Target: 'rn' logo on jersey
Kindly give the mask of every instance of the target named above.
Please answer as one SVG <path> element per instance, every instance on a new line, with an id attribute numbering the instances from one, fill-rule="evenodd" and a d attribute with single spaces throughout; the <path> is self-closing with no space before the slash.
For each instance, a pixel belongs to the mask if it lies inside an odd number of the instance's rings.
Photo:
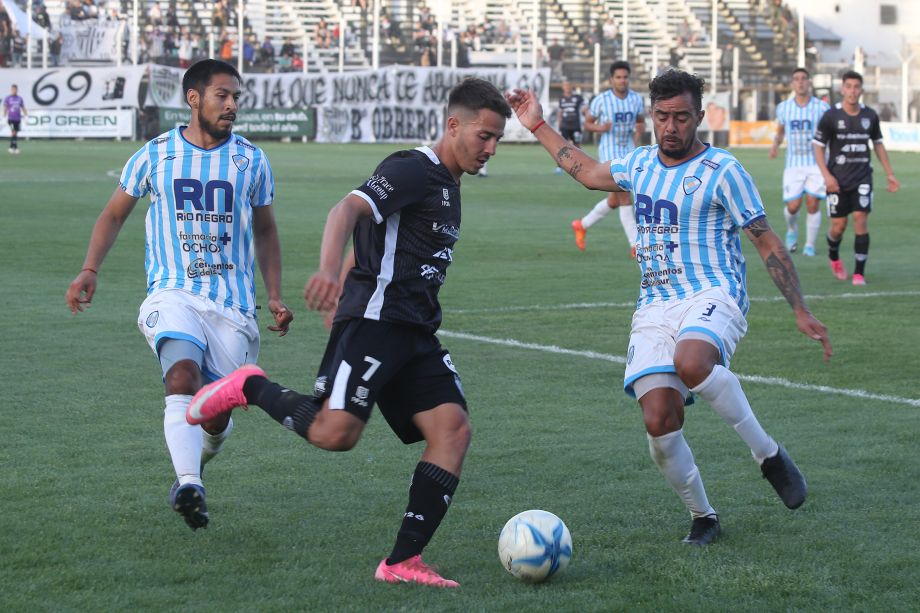
<path id="1" fill-rule="evenodd" d="M 618 112 L 613 114 L 613 121 L 616 123 L 631 123 L 635 116 L 633 112 Z"/>
<path id="2" fill-rule="evenodd" d="M 201 182 L 195 179 L 176 178 L 173 182 L 173 188 L 175 204 L 177 211 L 184 211 L 188 210 L 214 212 L 220 204 L 223 213 L 232 213 L 233 209 L 234 190 L 232 184 L 223 180 L 210 180 L 203 186 Z"/>
<path id="3" fill-rule="evenodd" d="M 813 128 L 812 120 L 806 119 L 800 120 L 791 120 L 789 123 L 790 130 L 795 131 L 804 131 L 811 132 Z"/>
<path id="4" fill-rule="evenodd" d="M 678 207 L 672 202 L 662 199 L 653 202 L 648 195 L 636 193 L 636 217 L 637 223 L 643 219 L 648 224 L 659 224 L 666 223 L 672 225 L 678 225 Z M 667 213 L 668 220 L 664 223 L 664 214 Z"/>

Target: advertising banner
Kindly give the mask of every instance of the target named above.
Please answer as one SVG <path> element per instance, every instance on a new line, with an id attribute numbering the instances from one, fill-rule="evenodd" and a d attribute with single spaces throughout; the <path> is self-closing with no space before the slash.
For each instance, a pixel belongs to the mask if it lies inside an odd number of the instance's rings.
<path id="1" fill-rule="evenodd" d="M 22 119 L 20 138 L 114 138 L 119 137 L 130 139 L 135 136 L 135 122 L 136 108 L 120 110 L 56 110 L 50 109 L 32 110 Z M 0 127 L 0 137 L 10 137 L 9 125 L 4 123 Z"/>
<path id="2" fill-rule="evenodd" d="M 733 120 L 730 123 L 729 146 L 771 146 L 776 133 L 776 123 L 773 121 L 737 121 Z"/>
<path id="3" fill-rule="evenodd" d="M 920 124 L 903 123 L 885 122 L 881 122 L 880 125 L 883 137 L 883 143 L 887 151 L 920 151 Z"/>
<path id="4" fill-rule="evenodd" d="M 264 110 L 316 108 L 316 140 L 320 142 L 415 142 L 436 140 L 441 134 L 448 93 L 452 86 L 468 76 L 476 76 L 490 81 L 502 92 L 515 88 L 528 88 L 535 92 L 549 113 L 549 69 L 528 70 L 500 69 L 461 69 L 394 66 L 377 70 L 304 75 L 297 73 L 263 74 L 245 74 L 240 108 Z M 181 84 L 183 70 L 152 65 L 146 105 L 180 108 L 185 105 Z M 504 141 L 535 140 L 513 117 L 506 126 Z M 246 133 L 237 125 L 240 134 Z"/>
<path id="5" fill-rule="evenodd" d="M 316 109 L 302 109 L 278 109 L 272 110 L 258 109 L 254 110 L 242 109 L 237 113 L 237 119 L 234 123 L 234 131 L 248 138 L 269 137 L 306 137 L 312 140 L 316 135 Z M 190 117 L 189 108 L 173 108 L 159 107 L 160 131 L 164 132 L 180 125 L 188 125 Z"/>
<path id="6" fill-rule="evenodd" d="M 127 107 L 138 107 L 140 83 L 147 70 L 147 65 L 136 66 L 88 68 L 75 67 L 43 69 L 0 69 L 0 92 L 6 95 L 12 85 L 17 85 L 19 94 L 24 100 L 27 111 L 43 108 L 66 109 L 81 109 Z"/>

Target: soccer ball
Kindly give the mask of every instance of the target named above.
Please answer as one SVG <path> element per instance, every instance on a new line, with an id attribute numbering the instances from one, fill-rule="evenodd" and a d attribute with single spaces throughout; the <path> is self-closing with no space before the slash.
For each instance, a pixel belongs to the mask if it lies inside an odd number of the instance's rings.
<path id="1" fill-rule="evenodd" d="M 565 568 L 569 563 L 572 553 L 572 539 L 569 531 L 561 519 L 552 513 L 541 510 L 528 510 L 513 516 L 504 526 L 499 536 L 498 550 L 500 561 L 507 571 L 519 579 L 530 582 L 539 582 L 547 579 Z"/>

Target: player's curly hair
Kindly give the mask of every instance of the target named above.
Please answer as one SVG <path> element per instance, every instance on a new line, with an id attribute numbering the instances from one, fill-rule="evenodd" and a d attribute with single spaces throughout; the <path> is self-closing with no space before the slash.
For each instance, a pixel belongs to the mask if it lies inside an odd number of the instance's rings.
<path id="1" fill-rule="evenodd" d="M 203 59 L 192 65 L 184 74 L 182 83 L 183 91 L 186 95 L 190 89 L 194 89 L 202 95 L 214 75 L 221 74 L 227 74 L 236 77 L 238 81 L 242 84 L 242 78 L 236 68 L 230 64 L 220 60 L 212 59 Z"/>
<path id="2" fill-rule="evenodd" d="M 650 83 L 649 87 L 651 104 L 655 105 L 656 101 L 670 99 L 688 92 L 692 95 L 697 112 L 702 110 L 702 99 L 705 82 L 701 77 L 678 69 L 669 69 L 654 78 Z"/>
<path id="3" fill-rule="evenodd" d="M 512 110 L 499 90 L 490 82 L 481 78 L 469 77 L 454 86 L 449 93 L 448 102 L 448 114 L 453 114 L 458 107 L 475 112 L 485 108 L 491 110 L 508 119 L 512 114 Z"/>

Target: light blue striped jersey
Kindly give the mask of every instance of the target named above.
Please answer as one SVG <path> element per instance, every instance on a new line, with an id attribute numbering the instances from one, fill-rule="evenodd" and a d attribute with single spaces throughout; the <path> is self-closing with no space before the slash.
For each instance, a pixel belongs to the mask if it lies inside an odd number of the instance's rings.
<path id="1" fill-rule="evenodd" d="M 819 122 L 824 113 L 830 108 L 827 103 L 815 97 L 811 97 L 806 106 L 800 106 L 793 97 L 779 103 L 776 108 L 776 122 L 784 127 L 786 142 L 786 168 L 792 168 L 816 165 L 813 147 L 813 138 Z"/>
<path id="2" fill-rule="evenodd" d="M 205 150 L 189 143 L 182 135 L 183 126 L 169 131 L 148 142 L 126 162 L 119 185 L 129 195 L 140 198 L 150 193 L 150 204 L 146 217 L 146 268 L 148 294 L 159 289 L 181 289 L 248 314 L 255 313 L 254 252 L 252 223 L 254 207 L 271 205 L 273 199 L 274 185 L 272 172 L 265 154 L 243 137 L 232 134 L 225 143 L 213 149 Z"/>
<path id="3" fill-rule="evenodd" d="M 635 194 L 634 210 L 638 227 L 637 257 L 642 275 L 638 305 L 684 298 L 713 287 L 722 287 L 734 298 L 743 313 L 747 313 L 749 302 L 746 287 L 746 266 L 741 247 L 740 230 L 765 214 L 762 200 L 750 176 L 734 156 L 727 151 L 709 146 L 698 155 L 676 166 L 669 167 L 660 162 L 656 145 L 638 148 L 625 158 L 611 161 L 611 174 L 617 184 Z"/>
<path id="4" fill-rule="evenodd" d="M 594 97 L 589 106 L 589 111 L 599 124 L 613 122 L 610 130 L 601 134 L 599 142 L 599 160 L 608 161 L 624 157 L 635 149 L 633 137 L 635 130 L 637 118 L 644 115 L 644 102 L 642 96 L 632 90 L 628 90 L 625 98 L 619 98 L 611 88 Z"/>

